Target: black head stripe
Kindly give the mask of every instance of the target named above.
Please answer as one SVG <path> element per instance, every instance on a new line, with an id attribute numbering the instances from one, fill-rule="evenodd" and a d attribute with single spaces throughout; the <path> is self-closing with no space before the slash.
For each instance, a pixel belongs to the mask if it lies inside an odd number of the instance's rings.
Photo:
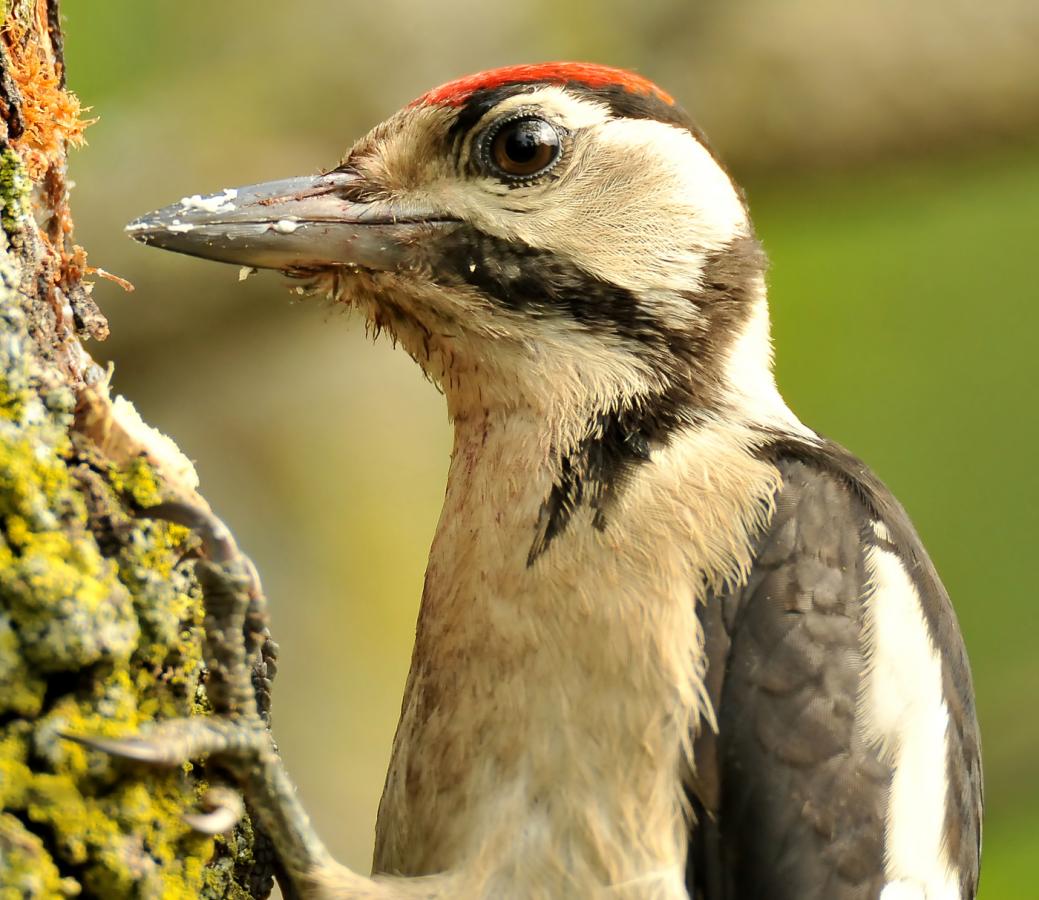
<path id="1" fill-rule="evenodd" d="M 429 250 L 437 256 L 431 263 L 432 274 L 445 286 L 468 285 L 505 308 L 537 318 L 558 317 L 568 318 L 592 331 L 613 333 L 639 344 L 659 344 L 666 340 L 655 317 L 638 300 L 634 292 L 598 278 L 560 254 L 489 235 L 470 225 L 461 224 L 439 238 Z"/>
<path id="2" fill-rule="evenodd" d="M 719 359 L 749 315 L 754 283 L 763 273 L 766 260 L 757 239 L 751 236 L 738 237 L 722 249 L 706 256 L 700 288 L 682 294 L 697 314 L 697 324 L 678 327 L 663 318 L 650 299 L 643 299 L 635 292 L 587 272 L 567 256 L 487 234 L 467 223 L 460 223 L 424 245 L 431 275 L 446 287 L 467 285 L 503 307 L 536 318 L 564 318 L 592 332 L 618 337 L 632 345 L 633 352 L 650 353 L 660 366 L 685 372 L 685 381 L 696 380 L 696 373 L 716 371 Z M 702 402 L 708 400 L 705 383 L 692 388 Z"/>
<path id="3" fill-rule="evenodd" d="M 577 96 L 593 100 L 608 107 L 614 117 L 657 121 L 682 128 L 691 132 L 697 140 L 706 145 L 706 138 L 687 112 L 676 103 L 668 103 L 657 95 L 636 93 L 617 87 L 593 88 L 578 84 L 567 85 L 569 90 Z"/>
<path id="4" fill-rule="evenodd" d="M 460 108 L 456 118 L 449 131 L 448 137 L 452 143 L 470 132 L 481 120 L 489 112 L 506 99 L 524 93 L 531 93 L 543 85 L 536 83 L 506 85 L 474 91 Z"/>
<path id="5" fill-rule="evenodd" d="M 728 169 L 714 150 L 703 132 L 685 109 L 677 104 L 669 104 L 655 95 L 636 94 L 619 88 L 593 88 L 574 86 L 572 89 L 575 94 L 595 100 L 608 106 L 614 117 L 656 121 L 686 130 L 704 147 L 719 167 L 728 174 Z M 740 191 L 740 196 L 746 206 L 745 199 Z"/>

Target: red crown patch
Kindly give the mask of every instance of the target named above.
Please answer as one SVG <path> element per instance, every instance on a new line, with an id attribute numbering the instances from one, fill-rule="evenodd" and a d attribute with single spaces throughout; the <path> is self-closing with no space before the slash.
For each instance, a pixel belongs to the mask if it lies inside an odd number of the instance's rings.
<path id="1" fill-rule="evenodd" d="M 577 84 L 590 88 L 618 88 L 631 93 L 653 96 L 669 105 L 674 105 L 674 99 L 648 79 L 627 70 L 596 64 L 569 62 L 509 66 L 479 73 L 454 80 L 430 91 L 415 100 L 411 105 L 436 105 L 461 106 L 475 92 L 509 85 L 526 83 Z"/>

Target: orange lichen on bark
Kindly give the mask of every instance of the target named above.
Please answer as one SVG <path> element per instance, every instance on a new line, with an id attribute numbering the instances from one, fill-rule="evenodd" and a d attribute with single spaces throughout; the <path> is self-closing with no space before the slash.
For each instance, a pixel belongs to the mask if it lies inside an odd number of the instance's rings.
<path id="1" fill-rule="evenodd" d="M 18 152 L 32 181 L 37 183 L 51 166 L 63 162 L 66 147 L 83 144 L 83 131 L 96 120 L 83 118 L 83 110 L 77 96 L 62 86 L 62 64 L 56 57 L 48 36 L 46 0 L 37 0 L 34 13 L 38 21 L 30 28 L 12 18 L 0 32 L 6 48 L 8 73 L 18 90 L 21 102 L 19 107 L 21 134 L 10 136 L 10 143 Z"/>
<path id="2" fill-rule="evenodd" d="M 0 26 L 0 78 L 0 132 L 18 167 L 31 185 L 30 200 L 36 218 L 4 224 L 20 230 L 36 229 L 38 280 L 50 286 L 48 296 L 57 324 L 55 334 L 68 352 L 60 353 L 75 381 L 82 378 L 81 364 L 85 356 L 76 348 L 76 338 L 88 337 L 103 341 L 108 335 L 107 321 L 90 298 L 92 284 L 84 279 L 91 274 L 112 279 L 128 290 L 128 282 L 88 265 L 86 251 L 72 240 L 73 224 L 69 205 L 66 157 L 69 147 L 84 144 L 84 131 L 94 120 L 85 118 L 78 97 L 65 88 L 60 36 L 55 40 L 49 15 L 55 12 L 48 0 L 22 0 L 4 5 Z"/>
<path id="3" fill-rule="evenodd" d="M 135 286 L 129 280 L 108 271 L 100 267 L 92 266 L 87 266 L 84 272 L 89 275 L 96 275 L 101 278 L 116 284 L 126 292 L 130 293 L 135 290 Z"/>

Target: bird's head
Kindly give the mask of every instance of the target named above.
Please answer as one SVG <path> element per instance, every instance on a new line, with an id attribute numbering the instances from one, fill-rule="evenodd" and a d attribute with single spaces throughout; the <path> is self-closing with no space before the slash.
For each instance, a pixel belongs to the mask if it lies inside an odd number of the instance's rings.
<path id="1" fill-rule="evenodd" d="M 420 97 L 358 141 L 338 167 L 326 173 L 189 198 L 137 220 L 127 230 L 145 244 L 239 265 L 327 275 L 337 297 L 358 307 L 374 327 L 389 331 L 443 388 L 455 416 L 474 405 L 526 408 L 558 418 L 585 421 L 599 413 L 686 420 L 740 405 L 742 396 L 772 383 L 763 284 L 764 263 L 740 193 L 673 98 L 639 75 L 603 66 L 565 63 L 503 68 L 451 82 Z"/>

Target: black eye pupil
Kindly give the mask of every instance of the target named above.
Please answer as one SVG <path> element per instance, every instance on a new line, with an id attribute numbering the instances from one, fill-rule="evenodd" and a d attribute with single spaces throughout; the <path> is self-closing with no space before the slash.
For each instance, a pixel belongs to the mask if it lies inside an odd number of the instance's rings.
<path id="1" fill-rule="evenodd" d="M 517 163 L 525 164 L 531 162 L 537 155 L 542 143 L 542 130 L 539 123 L 529 122 L 524 122 L 506 132 L 504 149 L 508 158 Z"/>
<path id="2" fill-rule="evenodd" d="M 546 121 L 531 117 L 508 122 L 492 135 L 490 150 L 490 161 L 500 174 L 514 178 L 529 177 L 540 173 L 548 168 L 558 159 L 560 151 L 560 138 L 556 129 Z"/>

